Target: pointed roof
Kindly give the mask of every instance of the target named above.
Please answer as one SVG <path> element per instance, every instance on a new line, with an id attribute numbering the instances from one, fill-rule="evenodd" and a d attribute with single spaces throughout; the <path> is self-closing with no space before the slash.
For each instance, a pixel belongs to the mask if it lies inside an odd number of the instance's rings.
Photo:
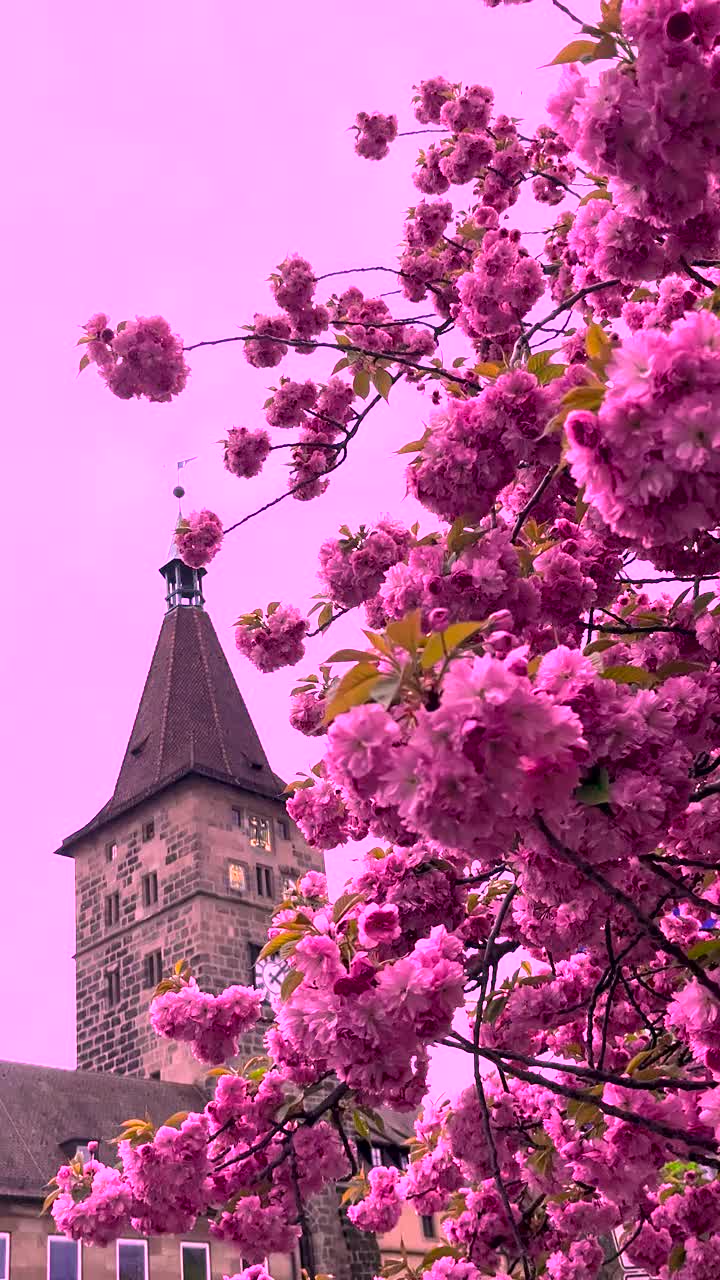
<path id="1" fill-rule="evenodd" d="M 273 773 L 210 618 L 200 604 L 181 603 L 170 608 L 164 618 L 134 724 L 111 799 L 90 822 L 63 841 L 58 853 L 69 854 L 79 839 L 191 773 L 207 777 L 268 797 L 279 797 L 285 783 Z"/>

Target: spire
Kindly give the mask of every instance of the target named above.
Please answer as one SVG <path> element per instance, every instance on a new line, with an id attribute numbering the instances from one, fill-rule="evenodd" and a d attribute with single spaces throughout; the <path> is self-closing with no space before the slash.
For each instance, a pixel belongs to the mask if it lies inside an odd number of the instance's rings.
<path id="1" fill-rule="evenodd" d="M 189 569 L 179 558 L 173 541 L 168 559 L 161 570 L 168 587 L 166 611 L 130 737 L 111 799 L 89 824 L 65 839 L 58 853 L 69 854 L 79 839 L 187 775 L 200 775 L 264 796 L 276 797 L 283 791 L 283 781 L 274 774 L 208 614 L 204 610 L 200 578 L 206 571 Z"/>
<path id="2" fill-rule="evenodd" d="M 182 517 L 181 501 L 185 494 L 183 487 L 177 484 L 172 494 L 179 499 L 178 519 L 171 541 L 167 559 L 159 571 L 165 580 L 167 588 L 166 601 L 168 612 L 180 606 L 189 606 L 200 608 L 204 607 L 204 597 L 202 591 L 202 579 L 207 571 L 203 568 L 192 568 L 186 565 L 179 556 L 175 540 L 178 525 Z"/>

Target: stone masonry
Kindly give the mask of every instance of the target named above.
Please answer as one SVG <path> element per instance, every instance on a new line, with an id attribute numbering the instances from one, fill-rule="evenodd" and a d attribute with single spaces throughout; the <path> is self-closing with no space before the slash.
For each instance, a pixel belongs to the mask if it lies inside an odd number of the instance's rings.
<path id="1" fill-rule="evenodd" d="M 164 975 L 180 960 L 187 960 L 201 987 L 216 994 L 231 983 L 253 984 L 251 947 L 263 946 L 273 905 L 282 899 L 285 881 L 294 881 L 308 869 L 323 870 L 322 857 L 310 850 L 286 814 L 282 801 L 258 796 L 203 778 L 187 778 L 82 841 L 75 854 L 77 921 L 77 1034 L 78 1068 L 191 1082 L 202 1077 L 202 1068 L 182 1046 L 160 1040 L 149 1025 L 148 1009 L 157 975 L 147 973 L 146 958 L 159 951 Z M 269 819 L 271 850 L 252 845 L 248 819 L 250 815 Z M 143 878 L 153 874 L 157 877 L 157 902 L 143 903 Z M 244 1058 L 262 1052 L 261 1029 L 240 1046 Z M 271 898 L 258 894 L 257 867 L 271 871 Z M 118 894 L 116 924 L 106 913 L 106 901 Z M 118 971 L 116 992 L 109 993 L 109 974 Z M 238 866 L 244 874 L 244 887 L 237 888 Z"/>

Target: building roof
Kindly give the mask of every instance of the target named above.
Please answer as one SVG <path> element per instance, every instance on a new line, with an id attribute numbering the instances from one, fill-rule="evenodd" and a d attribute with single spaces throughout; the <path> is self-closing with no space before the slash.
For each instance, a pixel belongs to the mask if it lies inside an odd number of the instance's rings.
<path id="1" fill-rule="evenodd" d="M 117 1158 L 117 1148 L 109 1145 L 127 1119 L 144 1117 L 147 1112 L 154 1124 L 158 1125 L 178 1111 L 202 1111 L 206 1100 L 201 1091 L 192 1086 L 125 1076 L 69 1070 L 4 1061 L 0 1061 L 0 1197 L 44 1198 L 47 1193 L 47 1184 L 71 1153 L 61 1145 L 74 1140 L 80 1143 L 95 1140 L 100 1142 L 99 1159 L 112 1164 Z"/>
<path id="2" fill-rule="evenodd" d="M 90 822 L 64 840 L 58 853 L 70 854 L 78 840 L 189 774 L 201 775 L 268 797 L 279 796 L 285 784 L 271 769 L 257 733 L 208 614 L 198 605 L 177 605 L 165 614 L 130 738 L 111 799 Z"/>

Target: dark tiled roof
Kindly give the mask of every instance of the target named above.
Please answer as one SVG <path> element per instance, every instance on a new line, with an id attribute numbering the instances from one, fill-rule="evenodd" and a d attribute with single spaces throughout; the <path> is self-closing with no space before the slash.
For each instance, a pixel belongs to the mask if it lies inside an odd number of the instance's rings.
<path id="1" fill-rule="evenodd" d="M 4 1061 L 0 1061 L 0 1197 L 45 1197 L 47 1184 L 68 1157 L 61 1144 L 71 1141 L 100 1141 L 99 1157 L 112 1164 L 117 1158 L 117 1148 L 107 1144 L 119 1133 L 124 1120 L 148 1114 L 157 1125 L 179 1111 L 200 1111 L 206 1103 L 202 1093 L 192 1086 L 149 1080 L 136 1077 L 74 1071 Z"/>
<path id="2" fill-rule="evenodd" d="M 188 774 L 198 774 L 266 796 L 279 796 L 284 784 L 271 769 L 257 733 L 207 612 L 194 606 L 178 606 L 165 615 L 134 724 L 112 798 L 88 824 L 64 840 L 59 852 L 67 854 L 78 840 Z"/>

